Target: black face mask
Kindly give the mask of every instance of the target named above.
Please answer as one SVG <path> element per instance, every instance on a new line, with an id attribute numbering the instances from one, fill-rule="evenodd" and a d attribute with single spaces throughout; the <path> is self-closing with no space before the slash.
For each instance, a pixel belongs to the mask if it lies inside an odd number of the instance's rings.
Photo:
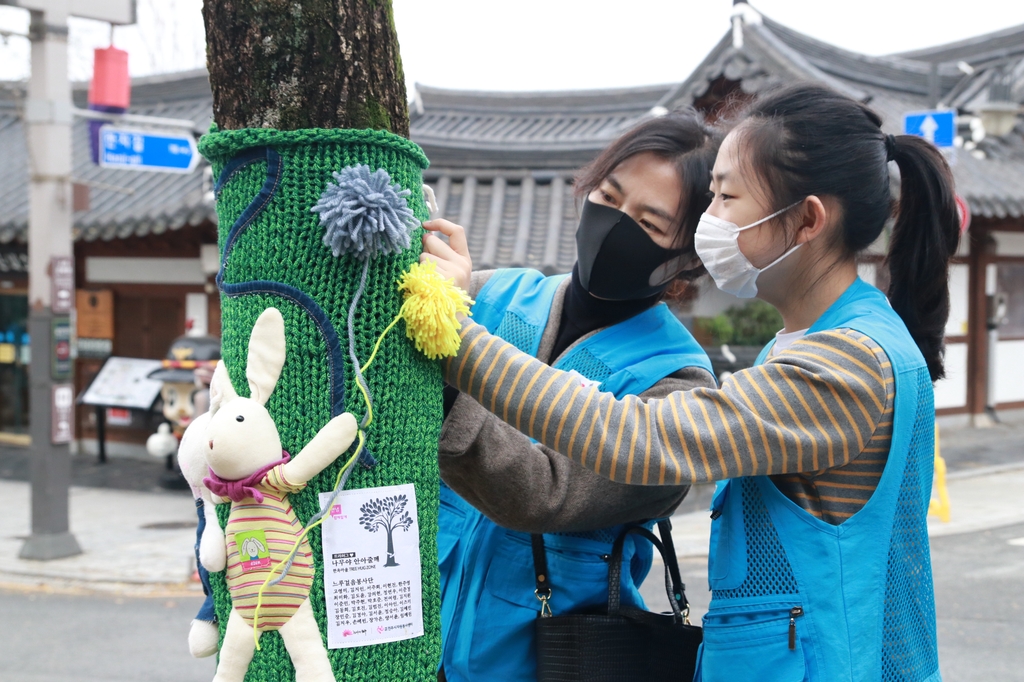
<path id="1" fill-rule="evenodd" d="M 664 291 L 668 284 L 683 268 L 682 255 L 687 249 L 666 249 L 655 243 L 644 229 L 625 213 L 614 208 L 591 202 L 588 198 L 584 203 L 576 236 L 579 278 L 583 287 L 595 297 L 611 300 L 630 300 L 646 298 Z"/>

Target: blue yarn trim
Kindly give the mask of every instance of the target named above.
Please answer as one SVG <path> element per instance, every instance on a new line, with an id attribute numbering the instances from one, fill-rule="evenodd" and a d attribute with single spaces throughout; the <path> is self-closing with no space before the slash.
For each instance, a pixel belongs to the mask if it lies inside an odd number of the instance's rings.
<path id="1" fill-rule="evenodd" d="M 255 162 L 263 161 L 267 159 L 267 147 L 256 147 L 244 151 L 240 154 L 229 161 L 222 170 L 214 187 L 214 192 L 219 195 L 221 189 L 239 171 Z"/>
<path id="2" fill-rule="evenodd" d="M 239 216 L 229 231 L 226 239 L 220 268 L 216 276 L 216 282 L 220 291 L 230 298 L 247 295 L 266 294 L 280 296 L 300 306 L 317 326 L 328 352 L 327 356 L 330 367 L 332 406 L 332 418 L 345 412 L 345 389 L 343 355 L 338 334 L 322 309 L 312 298 L 297 288 L 278 282 L 259 280 L 237 283 L 225 283 L 224 278 L 227 264 L 234 245 L 239 237 L 267 207 L 279 187 L 283 169 L 283 164 L 279 153 L 267 146 L 253 150 L 247 150 L 233 159 L 222 172 L 217 186 L 222 186 L 242 167 L 260 160 L 260 154 L 267 160 L 267 176 L 259 192 Z"/>
<path id="3" fill-rule="evenodd" d="M 300 306 L 317 326 L 328 350 L 327 357 L 330 367 L 332 403 L 332 417 L 345 412 L 344 371 L 339 337 L 323 311 L 311 297 L 294 287 L 277 282 L 264 280 L 256 280 L 242 283 L 221 283 L 220 289 L 228 298 L 257 294 L 266 294 L 280 296 Z"/>

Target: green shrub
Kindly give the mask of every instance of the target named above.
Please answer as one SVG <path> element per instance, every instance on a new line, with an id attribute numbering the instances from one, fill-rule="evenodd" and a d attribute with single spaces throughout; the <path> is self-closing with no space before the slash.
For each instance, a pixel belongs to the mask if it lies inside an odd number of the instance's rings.
<path id="1" fill-rule="evenodd" d="M 732 344 L 739 346 L 761 346 L 769 342 L 783 326 L 782 317 L 774 307 L 767 303 L 759 300 L 754 300 L 744 305 L 731 307 L 723 313 L 714 317 L 699 319 L 698 324 L 703 333 L 711 337 L 713 345 Z"/>
<path id="2" fill-rule="evenodd" d="M 698 319 L 697 324 L 703 336 L 710 338 L 710 345 L 718 345 L 730 343 L 734 333 L 734 329 L 731 322 L 727 316 L 722 313 L 714 317 Z"/>

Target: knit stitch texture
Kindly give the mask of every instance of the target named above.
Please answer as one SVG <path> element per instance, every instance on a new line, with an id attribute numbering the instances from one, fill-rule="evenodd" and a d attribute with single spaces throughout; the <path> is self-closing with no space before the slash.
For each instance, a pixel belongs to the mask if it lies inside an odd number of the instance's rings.
<path id="1" fill-rule="evenodd" d="M 267 406 L 278 427 L 285 450 L 297 453 L 334 414 L 347 410 L 359 418 L 366 412 L 348 353 L 347 313 L 364 264 L 351 254 L 335 257 L 324 243 L 324 229 L 312 209 L 338 170 L 364 163 L 372 170 L 383 168 L 403 190 L 409 190 L 408 206 L 419 221 L 429 217 L 422 196 L 422 171 L 428 163 L 418 145 L 381 130 L 246 130 L 214 132 L 201 138 L 200 151 L 211 161 L 218 184 L 217 206 L 222 267 L 217 279 L 222 291 L 222 352 L 238 395 L 247 395 L 245 371 L 249 334 L 261 311 L 277 306 L 286 320 L 287 358 L 279 382 Z M 374 400 L 375 418 L 367 433 L 367 445 L 377 462 L 372 468 L 358 466 L 346 485 L 349 489 L 414 483 L 417 498 L 423 583 L 424 636 L 399 642 L 328 651 L 337 680 L 354 681 L 435 680 L 440 653 L 439 589 L 436 546 L 438 496 L 437 445 L 442 419 L 440 369 L 416 350 L 402 332 L 386 336 L 379 355 L 365 376 Z M 413 230 L 410 247 L 394 255 L 376 257 L 370 261 L 367 290 L 357 308 L 354 325 L 356 353 L 364 363 L 381 331 L 395 318 L 403 301 L 396 282 L 419 256 L 422 228 Z M 245 682 L 280 682 L 295 679 L 294 669 L 278 632 L 263 633 Z M 332 489 L 345 454 L 289 499 L 304 525 L 319 510 L 318 494 Z M 316 567 L 310 599 L 326 645 L 326 620 L 321 535 L 319 527 L 308 535 Z M 231 606 L 223 572 L 211 576 L 222 636 Z M 229 504 L 217 507 L 222 526 L 226 524 Z"/>

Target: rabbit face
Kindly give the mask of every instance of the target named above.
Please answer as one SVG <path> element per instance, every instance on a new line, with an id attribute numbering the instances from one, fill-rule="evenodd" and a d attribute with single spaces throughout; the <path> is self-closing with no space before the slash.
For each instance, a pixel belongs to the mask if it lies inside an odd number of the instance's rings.
<path id="1" fill-rule="evenodd" d="M 238 397 L 222 405 L 210 421 L 206 431 L 206 454 L 209 467 L 220 477 L 227 480 L 240 480 L 252 474 L 261 468 L 282 458 L 282 445 L 274 422 L 266 408 L 256 400 Z"/>
<path id="2" fill-rule="evenodd" d="M 283 317 L 276 308 L 268 308 L 258 318 L 250 336 L 246 374 L 251 397 L 239 397 L 232 384 L 225 361 L 219 362 L 211 380 L 210 397 L 212 417 L 206 430 L 208 465 L 214 473 L 226 480 L 239 480 L 282 458 L 282 445 L 273 419 L 264 406 L 270 398 L 284 365 L 286 354 L 286 343 Z"/>

